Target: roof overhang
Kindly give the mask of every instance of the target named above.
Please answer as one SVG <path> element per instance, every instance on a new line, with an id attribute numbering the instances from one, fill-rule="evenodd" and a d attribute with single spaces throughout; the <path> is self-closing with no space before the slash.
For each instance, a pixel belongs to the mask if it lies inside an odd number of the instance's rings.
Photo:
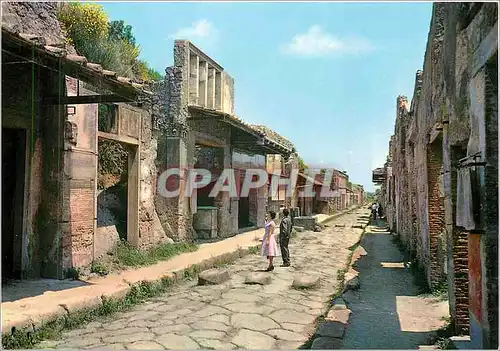
<path id="1" fill-rule="evenodd" d="M 252 127 L 235 116 L 224 112 L 195 105 L 189 105 L 188 109 L 191 115 L 188 121 L 203 121 L 205 120 L 220 121 L 227 124 L 231 127 L 231 144 L 235 147 L 255 153 L 262 154 L 278 154 L 287 155 L 291 154 L 292 150 L 288 149 L 272 140 L 268 139 L 263 134 Z"/>
<path id="2" fill-rule="evenodd" d="M 50 70 L 56 71 L 63 75 L 78 79 L 91 85 L 102 92 L 110 92 L 113 94 L 97 95 L 91 101 L 98 102 L 108 100 L 108 102 L 131 102 L 136 101 L 139 96 L 144 94 L 151 95 L 152 93 L 146 90 L 143 85 L 128 78 L 119 76 L 114 72 L 103 69 L 99 64 L 89 63 L 85 57 L 76 55 L 69 55 L 65 49 L 60 47 L 46 45 L 46 41 L 43 37 L 24 34 L 20 34 L 12 32 L 6 28 L 2 26 L 2 54 L 14 57 L 20 63 L 32 63 Z M 77 97 L 73 97 L 71 102 L 64 101 L 64 97 L 50 97 L 48 102 L 64 104 L 89 103 L 89 97 L 86 97 L 87 102 L 78 102 Z"/>

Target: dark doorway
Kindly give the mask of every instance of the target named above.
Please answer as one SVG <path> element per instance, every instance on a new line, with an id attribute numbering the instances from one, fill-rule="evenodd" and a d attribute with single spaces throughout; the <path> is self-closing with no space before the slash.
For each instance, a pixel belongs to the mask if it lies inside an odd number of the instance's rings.
<path id="1" fill-rule="evenodd" d="M 25 171 L 26 143 L 26 132 L 22 129 L 18 129 L 2 128 L 2 276 L 3 280 L 13 279 L 17 279 L 21 278 L 22 266 L 22 251 L 23 219 Z"/>
<path id="2" fill-rule="evenodd" d="M 251 226 L 249 213 L 250 215 L 250 205 L 249 198 L 250 197 L 246 196 L 244 197 L 240 197 L 239 201 L 238 216 L 238 227 L 239 229 L 246 228 Z"/>

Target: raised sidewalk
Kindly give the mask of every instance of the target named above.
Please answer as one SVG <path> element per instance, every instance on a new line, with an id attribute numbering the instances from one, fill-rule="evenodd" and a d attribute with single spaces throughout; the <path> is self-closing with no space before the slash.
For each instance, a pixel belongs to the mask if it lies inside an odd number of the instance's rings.
<path id="1" fill-rule="evenodd" d="M 83 308 L 92 308 L 102 303 L 102 298 L 123 297 L 130 291 L 131 285 L 144 281 L 156 281 L 166 277 L 175 277 L 176 273 L 180 273 L 194 265 L 206 264 L 212 260 L 219 258 L 226 257 L 230 260 L 238 258 L 242 252 L 250 247 L 258 245 L 260 239 L 264 233 L 263 229 L 258 229 L 214 243 L 201 244 L 197 251 L 181 254 L 167 261 L 160 262 L 154 265 L 137 269 L 128 270 L 116 275 L 94 278 L 86 280 L 89 285 L 58 291 L 47 291 L 41 295 L 25 298 L 10 302 L 1 303 L 2 317 L 2 333 L 10 332 L 14 326 L 19 329 L 28 328 L 35 328 L 59 316 L 64 316 Z"/>

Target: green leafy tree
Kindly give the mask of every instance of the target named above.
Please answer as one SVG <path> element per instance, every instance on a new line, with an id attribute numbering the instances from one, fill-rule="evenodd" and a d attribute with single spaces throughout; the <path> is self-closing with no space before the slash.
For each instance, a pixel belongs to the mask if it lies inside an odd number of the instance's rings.
<path id="1" fill-rule="evenodd" d="M 86 57 L 89 61 L 100 64 L 106 69 L 114 71 L 118 74 L 132 78 L 137 78 L 148 81 L 161 80 L 163 76 L 148 65 L 145 61 L 139 60 L 140 49 L 133 34 L 133 28 L 122 21 L 114 21 L 108 22 L 108 17 L 102 6 L 94 3 L 87 3 L 71 2 L 62 4 L 58 14 L 58 19 L 66 30 L 69 42 L 73 44 L 78 53 Z"/>
<path id="2" fill-rule="evenodd" d="M 119 41 L 123 40 L 133 46 L 136 46 L 136 39 L 132 32 L 132 25 L 125 25 L 124 21 L 110 21 L 109 26 L 108 36 L 110 40 L 115 41 Z"/>
<path id="3" fill-rule="evenodd" d="M 108 17 L 101 5 L 93 3 L 67 2 L 61 5 L 58 14 L 58 19 L 63 25 L 67 33 L 70 40 L 75 46 L 77 50 L 82 44 L 90 42 L 100 42 L 108 36 Z"/>
<path id="4" fill-rule="evenodd" d="M 299 171 L 301 171 L 301 172 L 305 170 L 306 169 L 308 169 L 308 167 L 304 161 L 299 155 L 298 158 L 298 163 Z"/>

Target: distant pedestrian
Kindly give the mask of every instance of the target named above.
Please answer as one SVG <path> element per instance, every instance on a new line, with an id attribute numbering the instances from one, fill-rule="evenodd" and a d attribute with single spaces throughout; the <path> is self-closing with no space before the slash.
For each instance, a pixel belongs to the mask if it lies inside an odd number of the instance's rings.
<path id="1" fill-rule="evenodd" d="M 283 262 L 282 267 L 290 267 L 290 256 L 288 247 L 291 235 L 292 229 L 292 220 L 289 214 L 289 210 L 284 208 L 283 213 L 283 219 L 281 220 L 280 227 L 279 241 L 281 252 Z"/>
<path id="2" fill-rule="evenodd" d="M 262 243 L 261 251 L 261 255 L 268 258 L 269 262 L 269 265 L 266 271 L 274 271 L 273 261 L 274 257 L 279 256 L 279 251 L 277 243 L 275 237 L 275 229 L 276 225 L 274 221 L 276 217 L 276 213 L 273 211 L 269 211 L 269 221 L 265 225 L 265 232 Z"/>
<path id="3" fill-rule="evenodd" d="M 377 211 L 378 207 L 376 202 L 375 201 L 372 205 L 371 212 L 372 212 L 372 216 L 373 220 L 376 220 L 377 218 Z"/>
<path id="4" fill-rule="evenodd" d="M 378 207 L 377 211 L 379 219 L 382 219 L 383 217 L 383 208 L 381 204 L 379 204 Z"/>

